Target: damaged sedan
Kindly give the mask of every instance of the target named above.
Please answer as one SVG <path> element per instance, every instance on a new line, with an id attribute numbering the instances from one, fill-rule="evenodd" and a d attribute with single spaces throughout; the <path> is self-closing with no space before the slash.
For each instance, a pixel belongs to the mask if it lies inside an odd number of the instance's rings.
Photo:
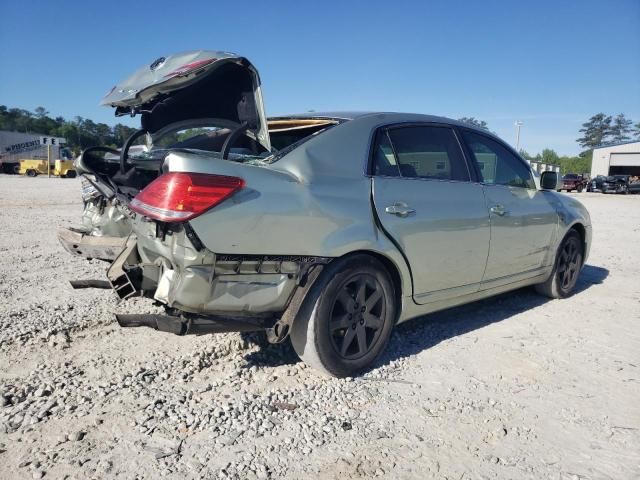
<path id="1" fill-rule="evenodd" d="M 85 150 L 75 163 L 82 176 L 85 207 L 81 226 L 60 230 L 60 241 L 70 253 L 109 261 L 108 284 L 122 300 L 139 295 L 155 299 L 165 307 L 165 315 L 117 315 L 121 327 L 143 326 L 181 335 L 237 331 L 264 331 L 270 343 L 290 340 L 297 354 L 312 367 L 334 376 L 349 376 L 369 366 L 385 349 L 395 324 L 421 315 L 531 285 L 552 299 L 570 296 L 587 257 L 591 240 L 591 223 L 587 211 L 577 200 L 555 193 L 559 180 L 554 172 L 545 172 L 537 188 L 528 166 L 513 149 L 492 134 L 446 118 L 415 114 L 385 113 L 313 113 L 266 118 L 258 71 L 247 59 L 227 52 L 197 51 L 158 58 L 112 89 L 102 101 L 119 115 L 139 116 L 141 128 L 118 150 L 98 146 Z"/>

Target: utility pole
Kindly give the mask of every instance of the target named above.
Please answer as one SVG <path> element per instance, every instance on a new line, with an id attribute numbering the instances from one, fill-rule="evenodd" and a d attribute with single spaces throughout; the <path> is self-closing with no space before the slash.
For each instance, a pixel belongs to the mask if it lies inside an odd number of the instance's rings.
<path id="1" fill-rule="evenodd" d="M 515 124 L 517 130 L 516 137 L 516 151 L 520 152 L 519 151 L 520 135 L 521 126 L 523 125 L 523 122 L 519 121 L 516 121 Z"/>

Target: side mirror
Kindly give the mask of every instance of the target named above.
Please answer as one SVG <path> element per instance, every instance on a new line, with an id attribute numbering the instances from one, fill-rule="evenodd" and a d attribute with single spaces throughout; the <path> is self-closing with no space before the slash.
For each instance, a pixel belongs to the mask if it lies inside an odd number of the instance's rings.
<path id="1" fill-rule="evenodd" d="M 545 171 L 541 174 L 540 185 L 542 190 L 557 190 L 558 185 L 559 181 L 559 176 L 557 172 L 551 171 Z"/>

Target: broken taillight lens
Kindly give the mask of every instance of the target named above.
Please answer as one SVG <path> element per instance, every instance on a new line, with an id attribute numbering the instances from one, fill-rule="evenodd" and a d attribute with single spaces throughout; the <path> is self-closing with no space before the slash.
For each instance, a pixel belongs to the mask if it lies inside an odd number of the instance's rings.
<path id="1" fill-rule="evenodd" d="M 220 175 L 180 172 L 170 172 L 159 177 L 142 190 L 131 202 L 129 206 L 133 211 L 156 220 L 167 222 L 179 222 L 186 221 L 198 216 L 222 202 L 244 186 L 244 180 L 240 178 Z"/>

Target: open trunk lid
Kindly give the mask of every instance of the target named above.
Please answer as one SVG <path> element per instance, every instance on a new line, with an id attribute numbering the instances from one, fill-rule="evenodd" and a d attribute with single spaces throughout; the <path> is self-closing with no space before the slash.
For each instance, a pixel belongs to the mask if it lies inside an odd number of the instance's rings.
<path id="1" fill-rule="evenodd" d="M 259 75 L 256 69 L 247 59 L 228 52 L 198 50 L 161 57 L 141 68 L 128 78 L 112 88 L 102 101 L 103 105 L 115 107 L 117 116 L 141 114 L 141 127 L 152 134 L 170 124 L 187 120 L 217 118 L 240 125 L 246 122 L 248 130 L 267 151 L 271 150 Z"/>

